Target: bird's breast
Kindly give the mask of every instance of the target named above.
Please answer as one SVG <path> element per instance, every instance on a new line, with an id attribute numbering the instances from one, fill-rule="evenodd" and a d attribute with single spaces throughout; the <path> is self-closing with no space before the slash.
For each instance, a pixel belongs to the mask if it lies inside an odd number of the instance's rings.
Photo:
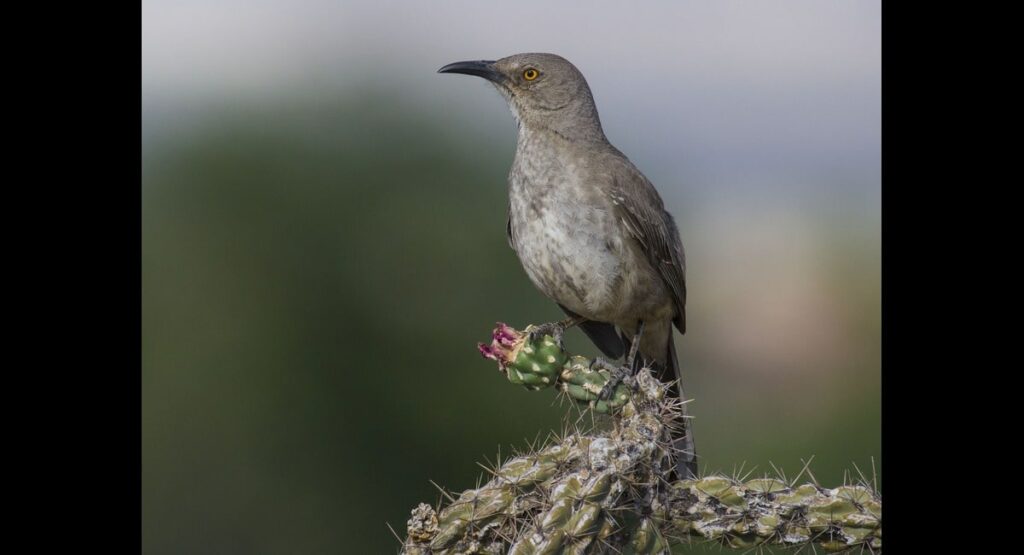
<path id="1" fill-rule="evenodd" d="M 584 172 L 572 162 L 563 162 L 556 168 L 515 167 L 510 177 L 510 215 L 516 252 L 529 278 L 542 293 L 576 313 L 592 319 L 607 320 L 622 298 L 622 289 L 629 276 L 627 250 L 610 202 L 602 202 L 586 184 Z"/>

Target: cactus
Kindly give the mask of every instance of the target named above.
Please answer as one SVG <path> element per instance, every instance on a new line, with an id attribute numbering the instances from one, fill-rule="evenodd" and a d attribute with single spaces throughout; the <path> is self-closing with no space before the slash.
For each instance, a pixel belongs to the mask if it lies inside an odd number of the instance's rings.
<path id="1" fill-rule="evenodd" d="M 628 383 L 619 383 L 606 399 L 601 399 L 600 394 L 611 378 L 610 371 L 603 369 L 594 371 L 591 367 L 591 360 L 581 356 L 570 356 L 552 337 L 547 335 L 531 340 L 532 325 L 522 332 L 500 322 L 493 332 L 491 344 L 478 343 L 478 349 L 484 357 L 497 361 L 499 368 L 513 384 L 522 385 L 531 390 L 538 390 L 554 386 L 574 400 L 586 404 L 597 412 L 604 414 L 613 412 L 624 406 L 629 400 L 633 390 Z"/>
<path id="2" fill-rule="evenodd" d="M 482 343 L 478 344 L 478 348 L 483 356 L 498 361 L 499 369 L 505 373 L 509 381 L 517 385 L 523 385 L 529 389 L 536 390 L 553 385 L 569 357 L 550 335 L 531 341 L 531 328 L 521 332 L 499 322 L 492 334 L 492 342 L 489 346 Z"/>
<path id="3" fill-rule="evenodd" d="M 507 554 L 514 555 L 623 553 L 636 555 L 669 553 L 671 544 L 683 541 L 707 541 L 733 548 L 813 545 L 828 551 L 863 550 L 881 552 L 881 495 L 866 483 L 826 489 L 813 484 L 796 485 L 776 478 L 741 479 L 723 476 L 706 476 L 695 479 L 673 480 L 674 455 L 670 433 L 681 417 L 680 402 L 666 396 L 667 385 L 657 380 L 646 367 L 616 389 L 614 398 L 603 402 L 596 398 L 609 377 L 604 373 L 590 370 L 587 358 L 569 356 L 549 336 L 532 340 L 529 335 L 499 323 L 490 346 L 480 345 L 481 353 L 495 360 L 511 382 L 534 390 L 556 385 L 572 398 L 598 411 L 612 413 L 612 426 L 608 430 L 586 434 L 576 430 L 560 435 L 538 449 L 513 457 L 490 470 L 491 479 L 479 488 L 467 490 L 455 497 L 445 493 L 449 503 L 437 508 L 422 503 L 412 511 L 401 553 L 412 555 Z"/>

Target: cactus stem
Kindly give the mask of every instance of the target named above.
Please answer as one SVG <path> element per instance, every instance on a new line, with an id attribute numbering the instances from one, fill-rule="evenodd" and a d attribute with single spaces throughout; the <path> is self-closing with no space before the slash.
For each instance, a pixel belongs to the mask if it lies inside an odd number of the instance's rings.
<path id="1" fill-rule="evenodd" d="M 528 345 L 527 335 L 499 323 L 491 346 L 481 346 L 482 354 L 497 361 L 511 382 L 535 388 L 557 385 L 561 397 L 572 397 L 581 411 L 541 442 L 539 433 L 524 449 L 503 460 L 499 449 L 495 463 L 477 464 L 486 471 L 486 482 L 457 495 L 432 482 L 441 494 L 436 508 L 421 502 L 411 513 L 401 551 L 407 555 L 508 554 L 512 555 L 617 553 L 637 555 L 668 554 L 672 544 L 706 543 L 758 553 L 770 546 L 812 551 L 881 553 L 882 506 L 873 459 L 871 480 L 854 464 L 856 482 L 848 472 L 839 488 L 823 488 L 811 470 L 812 456 L 791 481 L 777 465 L 769 463 L 774 474 L 751 479 L 757 467 L 735 466 L 731 475 L 709 474 L 686 480 L 673 480 L 674 460 L 679 455 L 671 440 L 671 430 L 680 424 L 682 403 L 664 395 L 668 385 L 658 381 L 647 368 L 639 370 L 632 384 L 617 384 L 615 398 L 599 401 L 593 393 L 611 378 L 607 371 L 590 369 L 586 359 L 568 355 L 547 338 Z M 610 414 L 612 426 L 597 431 L 594 412 Z M 588 413 L 591 427 L 583 427 Z"/>

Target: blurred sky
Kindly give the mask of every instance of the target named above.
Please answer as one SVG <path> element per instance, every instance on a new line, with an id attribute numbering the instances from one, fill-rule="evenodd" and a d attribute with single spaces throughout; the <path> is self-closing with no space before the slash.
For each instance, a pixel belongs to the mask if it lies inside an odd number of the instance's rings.
<path id="1" fill-rule="evenodd" d="M 146 0 L 143 4 L 143 103 L 149 131 L 157 134 L 160 124 L 183 123 L 198 104 L 282 93 L 307 86 L 359 89 L 381 84 L 429 108 L 478 123 L 484 129 L 508 135 L 512 120 L 498 108 L 502 101 L 486 84 L 433 74 L 444 63 L 466 59 L 493 59 L 524 51 L 550 51 L 565 56 L 581 68 L 591 84 L 609 138 L 647 170 L 673 181 L 685 172 L 711 182 L 704 194 L 771 181 L 778 188 L 862 187 L 866 180 L 877 185 L 880 163 L 880 2 L 859 0 L 714 1 L 610 2 L 554 2 L 522 0 L 512 3 L 294 0 L 205 1 Z M 662 184 L 663 193 L 672 198 L 674 189 Z"/>
<path id="2" fill-rule="evenodd" d="M 515 125 L 499 94 L 483 80 L 435 72 L 449 62 L 535 51 L 560 53 L 578 66 L 590 82 L 607 136 L 654 182 L 678 223 L 687 254 L 688 333 L 677 341 L 696 420 L 697 449 L 713 469 L 747 461 L 766 469 L 768 460 L 799 468 L 799 458 L 815 455 L 822 481 L 837 482 L 853 459 L 863 468 L 880 455 L 880 2 L 858 0 L 583 2 L 412 2 L 296 0 L 144 0 L 142 26 L 144 543 L 146 552 L 336 552 L 354 544 L 371 553 L 395 546 L 382 522 L 400 527 L 417 500 L 434 501 L 429 478 L 458 490 L 472 485 L 481 455 L 559 425 L 548 396 L 512 390 L 472 349 L 498 318 L 520 326 L 558 317 L 557 309 L 532 288 L 504 240 L 505 178 L 514 153 Z M 569 332 L 570 349 L 596 354 L 577 332 Z M 414 444 L 416 467 L 401 463 Z M 393 395 L 383 411 L 374 395 Z"/>

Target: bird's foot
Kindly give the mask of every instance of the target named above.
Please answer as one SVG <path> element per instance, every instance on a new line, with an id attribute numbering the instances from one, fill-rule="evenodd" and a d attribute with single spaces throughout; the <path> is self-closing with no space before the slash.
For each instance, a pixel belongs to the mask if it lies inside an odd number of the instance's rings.
<path id="1" fill-rule="evenodd" d="M 559 321 L 554 323 L 549 323 L 532 326 L 529 332 L 529 342 L 535 342 L 541 339 L 546 335 L 550 335 L 561 349 L 563 345 L 563 338 L 565 329 Z"/>
<path id="2" fill-rule="evenodd" d="M 564 349 L 563 341 L 563 337 L 566 330 L 584 321 L 582 318 L 568 318 L 568 319 L 556 322 L 548 323 L 532 326 L 529 329 L 529 339 L 531 343 L 539 340 L 548 334 L 552 337 L 560 349 Z"/>
<path id="3" fill-rule="evenodd" d="M 632 387 L 633 376 L 632 367 L 628 365 L 620 365 L 597 356 L 590 365 L 591 370 L 606 370 L 610 373 L 609 380 L 598 395 L 599 400 L 610 400 L 619 384 L 624 383 Z"/>

